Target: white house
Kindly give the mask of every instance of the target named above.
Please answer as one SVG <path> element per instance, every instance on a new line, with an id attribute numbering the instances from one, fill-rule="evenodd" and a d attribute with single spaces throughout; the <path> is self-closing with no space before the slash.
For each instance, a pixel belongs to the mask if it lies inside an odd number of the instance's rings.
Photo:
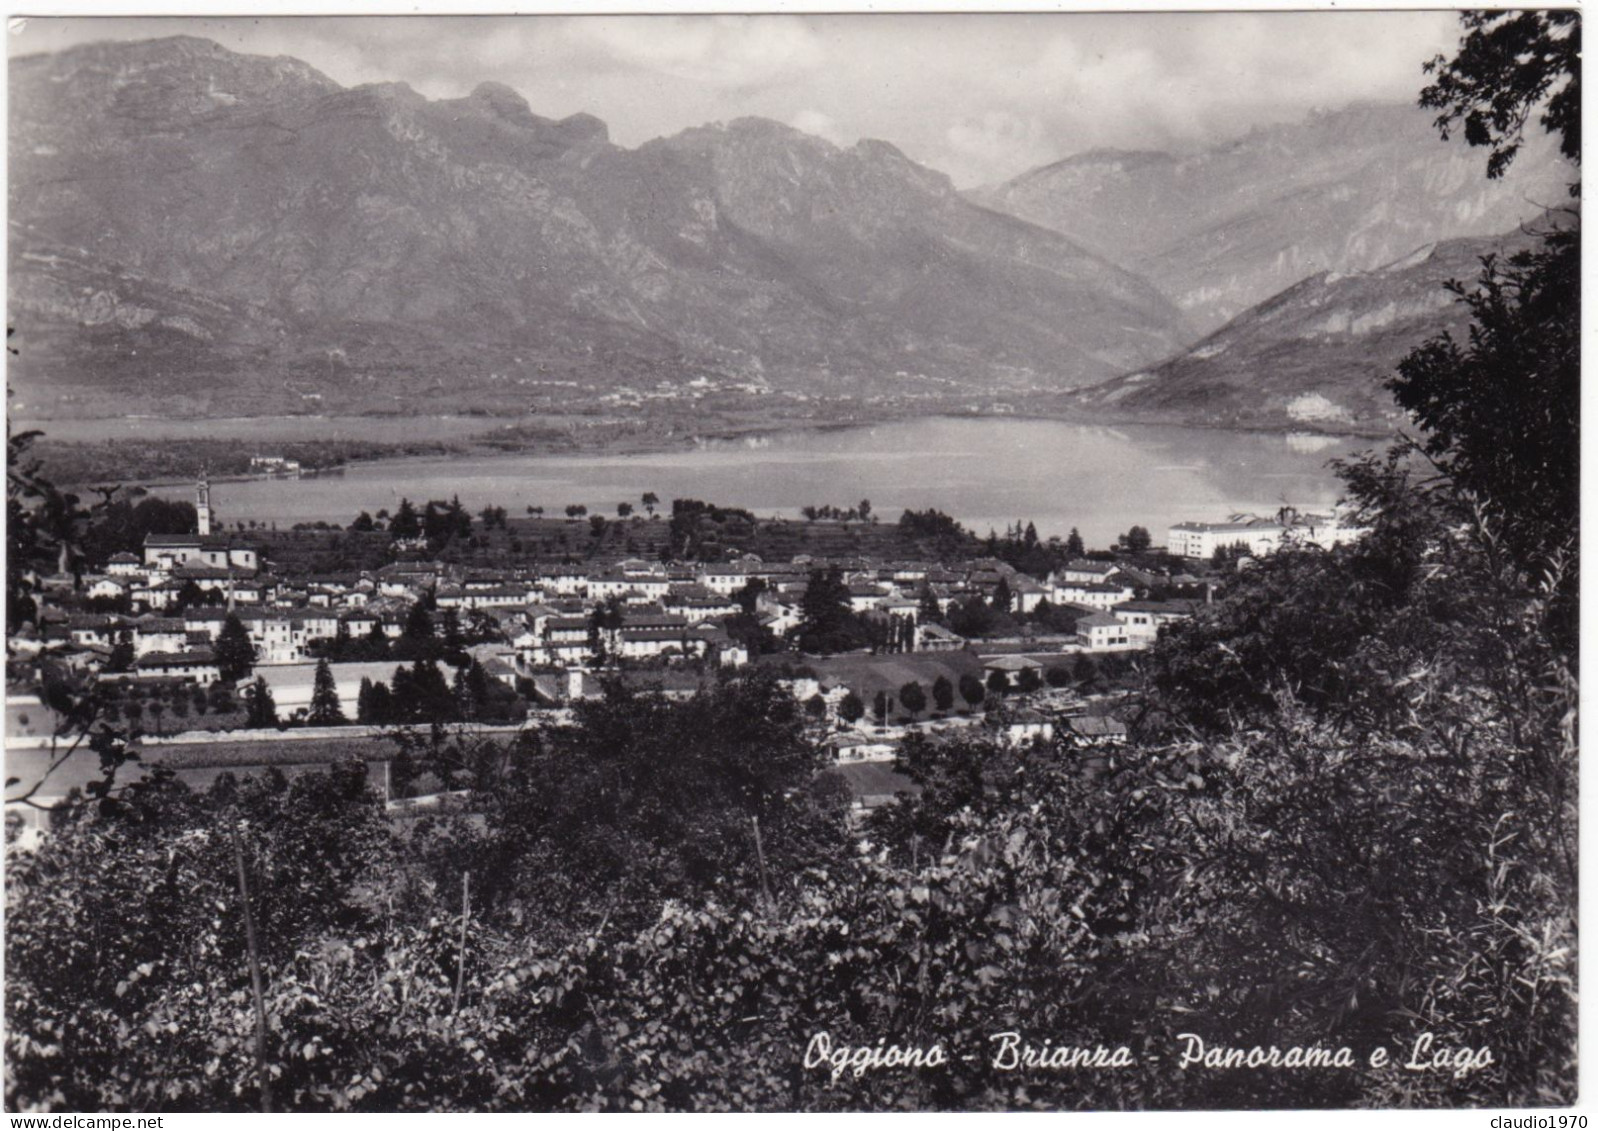
<path id="1" fill-rule="evenodd" d="M 1192 617 L 1197 606 L 1192 601 L 1129 601 L 1115 606 L 1110 612 L 1123 624 L 1129 642 L 1138 647 L 1146 647 L 1153 644 L 1157 638 L 1160 628 Z"/>
<path id="2" fill-rule="evenodd" d="M 106 572 L 110 575 L 116 577 L 126 577 L 140 572 L 141 564 L 139 557 L 131 553 L 125 552 L 119 552 L 109 559 Z"/>
<path id="3" fill-rule="evenodd" d="M 1084 559 L 1074 559 L 1055 571 L 1050 580 L 1055 584 L 1078 582 L 1083 583 L 1100 583 L 1109 581 L 1112 577 L 1121 572 L 1119 566 L 1113 562 L 1103 562 Z"/>
<path id="4" fill-rule="evenodd" d="M 220 679 L 220 672 L 214 657 L 209 651 L 198 650 L 191 652 L 168 653 L 152 652 L 138 658 L 132 674 L 136 678 L 184 677 L 206 685 Z"/>
<path id="5" fill-rule="evenodd" d="M 1056 584 L 1054 591 L 1055 604 L 1072 604 L 1094 609 L 1107 610 L 1116 605 L 1131 599 L 1134 595 L 1134 590 L 1126 584 L 1117 582 L 1061 582 Z"/>
<path id="6" fill-rule="evenodd" d="M 87 588 L 87 596 L 91 599 L 95 598 L 116 599 L 128 594 L 128 585 L 111 577 L 105 577 L 97 580 Z"/>
<path id="7" fill-rule="evenodd" d="M 1108 612 L 1096 612 L 1077 619 L 1076 632 L 1080 642 L 1087 649 L 1096 651 L 1127 650 L 1132 646 L 1125 627 L 1121 619 Z"/>

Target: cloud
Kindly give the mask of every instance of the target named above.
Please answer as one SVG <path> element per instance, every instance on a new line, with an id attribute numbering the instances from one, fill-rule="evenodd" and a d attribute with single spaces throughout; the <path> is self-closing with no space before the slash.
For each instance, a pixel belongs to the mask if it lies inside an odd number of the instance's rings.
<path id="1" fill-rule="evenodd" d="M 1451 46 L 1455 33 L 1451 12 L 1224 13 L 1150 15 L 1139 18 L 1091 17 L 1061 20 L 1027 64 L 995 79 L 987 96 L 997 101 L 1032 105 L 1058 143 L 1071 144 L 1070 152 L 1099 146 L 1192 148 L 1241 135 L 1253 127 L 1299 118 L 1312 109 L 1338 107 L 1357 101 L 1413 101 L 1423 83 L 1421 62 Z"/>
<path id="2" fill-rule="evenodd" d="M 1054 159 L 1055 153 L 1043 123 L 1038 117 L 1017 114 L 1002 110 L 993 110 L 980 115 L 965 117 L 949 126 L 944 134 L 945 148 L 937 166 L 959 184 L 976 184 L 991 179 L 994 170 L 1031 168 Z"/>
<path id="3" fill-rule="evenodd" d="M 788 124 L 800 131 L 820 137 L 840 146 L 849 144 L 840 133 L 836 122 L 830 115 L 814 109 L 805 108 L 793 115 Z"/>
<path id="4" fill-rule="evenodd" d="M 826 51 L 807 23 L 793 16 L 702 16 L 580 17 L 564 21 L 561 30 L 573 45 L 591 51 L 595 62 L 609 62 L 616 67 L 641 69 L 723 88 L 761 86 L 784 82 L 811 73 L 823 64 Z"/>
<path id="5" fill-rule="evenodd" d="M 889 140 L 914 159 L 949 174 L 960 187 L 1006 179 L 1034 166 L 1098 147 L 1188 150 L 1213 145 L 1255 129 L 1360 100 L 1413 101 L 1425 81 L 1420 64 L 1458 42 L 1457 16 L 1447 11 L 1255 12 L 490 17 L 31 19 L 24 34 L 10 37 L 9 51 L 52 50 L 93 39 L 130 39 L 182 33 L 211 36 L 233 50 L 297 56 L 343 84 L 402 80 L 429 97 L 456 97 L 491 79 L 518 89 L 540 115 L 559 117 L 585 110 L 607 121 L 616 142 L 628 146 L 704 123 L 760 114 L 846 145 L 861 136 Z"/>

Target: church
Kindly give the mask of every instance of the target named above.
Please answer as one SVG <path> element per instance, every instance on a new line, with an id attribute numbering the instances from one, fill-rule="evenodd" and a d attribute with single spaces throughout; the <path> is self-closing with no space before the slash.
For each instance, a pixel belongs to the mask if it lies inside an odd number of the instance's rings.
<path id="1" fill-rule="evenodd" d="M 196 485 L 197 530 L 195 534 L 146 534 L 143 546 L 145 567 L 170 571 L 183 567 L 204 567 L 253 573 L 259 569 L 258 553 L 255 548 L 232 543 L 226 535 L 212 533 L 213 517 L 207 476 L 203 471 Z"/>

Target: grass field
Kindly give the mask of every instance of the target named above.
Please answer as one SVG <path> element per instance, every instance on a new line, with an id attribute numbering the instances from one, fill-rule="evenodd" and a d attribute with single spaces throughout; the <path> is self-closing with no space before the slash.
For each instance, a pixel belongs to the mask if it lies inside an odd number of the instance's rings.
<path id="1" fill-rule="evenodd" d="M 367 762 L 375 785 L 384 788 L 383 764 L 395 753 L 392 743 L 383 737 L 353 736 L 292 741 L 214 742 L 146 746 L 141 749 L 141 761 L 124 769 L 118 780 L 136 780 L 155 766 L 168 767 L 193 788 L 203 789 L 223 773 L 245 776 L 273 766 L 290 775 L 325 766 L 353 756 Z M 85 747 L 77 750 L 50 774 L 39 795 L 59 797 L 100 777 L 99 757 Z M 8 749 L 5 754 L 5 774 L 18 782 L 6 790 L 9 798 L 31 788 L 48 770 L 51 758 L 48 750 Z"/>
<path id="2" fill-rule="evenodd" d="M 150 765 L 165 765 L 174 768 L 223 767 L 258 767 L 268 765 L 330 764 L 345 758 L 354 757 L 369 761 L 388 759 L 394 752 L 393 743 L 384 737 L 361 736 L 285 741 L 213 742 L 147 746 L 143 751 L 143 759 Z"/>

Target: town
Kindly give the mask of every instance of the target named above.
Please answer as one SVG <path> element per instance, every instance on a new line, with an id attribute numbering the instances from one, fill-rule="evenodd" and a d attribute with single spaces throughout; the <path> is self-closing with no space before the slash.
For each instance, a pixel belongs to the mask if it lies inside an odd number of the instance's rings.
<path id="1" fill-rule="evenodd" d="M 192 509 L 171 503 L 155 509 L 193 523 L 187 533 L 145 533 L 137 551 L 122 549 L 39 581 L 46 598 L 41 639 L 24 643 L 67 678 L 96 676 L 109 695 L 108 712 L 139 728 L 149 746 L 177 748 L 220 739 L 252 742 L 262 764 L 275 764 L 270 744 L 335 735 L 371 743 L 394 725 L 443 722 L 525 730 L 552 720 L 576 701 L 601 697 L 608 682 L 677 699 L 691 696 L 730 669 L 768 667 L 801 704 L 864 809 L 883 802 L 908 782 L 888 768 L 904 736 L 981 727 L 1017 741 L 1062 735 L 1092 747 L 1115 745 L 1127 736 L 1118 706 L 1136 682 L 1136 656 L 1222 591 L 1236 571 L 1285 545 L 1331 548 L 1360 534 L 1334 512 L 1173 525 L 1163 551 L 1136 525 L 1109 550 L 1089 551 L 1078 536 L 1042 539 L 1028 523 L 982 541 L 939 512 L 906 512 L 896 525 L 881 525 L 869 505 L 804 507 L 804 521 L 757 522 L 746 511 L 675 499 L 668 518 L 653 495 L 618 506 L 614 521 L 568 505 L 564 521 L 531 506 L 523 520 L 490 506 L 475 520 L 455 502 L 358 515 L 348 531 L 225 528 L 202 473 Z M 12 747 L 51 742 L 46 712 L 12 700 Z M 327 569 L 318 553 L 357 536 L 361 552 L 338 560 L 366 568 Z M 494 551 L 496 532 L 518 554 Z"/>

